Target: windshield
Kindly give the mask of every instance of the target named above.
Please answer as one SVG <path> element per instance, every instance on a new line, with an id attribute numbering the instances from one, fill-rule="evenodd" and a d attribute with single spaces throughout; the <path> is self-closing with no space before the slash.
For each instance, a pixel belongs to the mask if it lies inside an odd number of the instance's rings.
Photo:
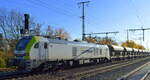
<path id="1" fill-rule="evenodd" d="M 16 46 L 16 50 L 19 50 L 20 51 L 25 49 L 27 45 L 31 38 L 32 37 L 22 37 L 24 38 L 20 39 Z"/>

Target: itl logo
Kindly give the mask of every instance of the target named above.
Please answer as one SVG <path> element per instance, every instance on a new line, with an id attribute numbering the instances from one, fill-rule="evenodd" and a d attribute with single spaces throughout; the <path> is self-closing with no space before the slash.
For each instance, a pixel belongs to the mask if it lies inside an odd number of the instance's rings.
<path id="1" fill-rule="evenodd" d="M 82 54 L 87 53 L 91 53 L 95 50 L 94 49 L 93 47 L 90 48 L 86 50 L 83 50 Z"/>

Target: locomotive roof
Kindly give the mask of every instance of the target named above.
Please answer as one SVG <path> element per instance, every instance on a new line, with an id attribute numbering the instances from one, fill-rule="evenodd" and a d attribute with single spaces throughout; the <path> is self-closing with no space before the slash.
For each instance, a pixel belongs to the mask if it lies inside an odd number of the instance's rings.
<path id="1" fill-rule="evenodd" d="M 102 47 L 107 46 L 107 45 L 94 44 L 94 43 L 81 42 L 69 41 L 63 40 L 53 39 L 49 39 L 47 40 L 51 43 L 62 44 L 70 44 L 77 45 L 90 46 L 98 46 L 96 47 L 104 46 Z"/>

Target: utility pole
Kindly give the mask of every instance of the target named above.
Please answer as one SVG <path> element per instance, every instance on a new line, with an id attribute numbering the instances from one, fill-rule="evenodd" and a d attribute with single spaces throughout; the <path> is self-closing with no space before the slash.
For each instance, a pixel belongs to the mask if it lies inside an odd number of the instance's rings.
<path id="1" fill-rule="evenodd" d="M 127 28 L 127 41 L 129 41 L 129 30 Z"/>
<path id="2" fill-rule="evenodd" d="M 101 34 L 105 34 L 106 36 L 106 41 L 108 38 L 108 34 L 116 34 L 120 32 L 116 31 L 117 32 L 108 32 L 96 33 L 89 33 L 84 35 L 88 35 Z"/>
<path id="3" fill-rule="evenodd" d="M 144 40 L 145 30 L 150 30 L 150 28 L 142 28 L 140 29 L 129 29 L 129 31 L 139 31 L 139 30 L 143 32 L 143 42 Z"/>
<path id="4" fill-rule="evenodd" d="M 82 2 L 77 3 L 82 6 L 82 17 L 81 15 L 82 23 L 82 40 L 85 40 L 85 4 L 89 3 L 91 1 L 86 1 Z"/>

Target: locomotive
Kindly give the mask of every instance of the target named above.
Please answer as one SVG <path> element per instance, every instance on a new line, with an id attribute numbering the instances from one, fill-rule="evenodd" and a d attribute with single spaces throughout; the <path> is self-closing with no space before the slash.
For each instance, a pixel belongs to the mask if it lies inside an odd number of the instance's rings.
<path id="1" fill-rule="evenodd" d="M 39 36 L 23 36 L 18 42 L 16 46 L 16 48 L 14 52 L 15 57 L 13 63 L 14 66 L 16 66 L 21 69 L 30 69 L 30 70 L 38 68 L 49 68 L 59 66 L 71 66 L 80 65 L 88 63 L 97 63 L 106 62 L 114 60 L 121 60 L 135 58 L 141 57 L 148 56 L 150 55 L 150 51 L 131 48 L 127 48 L 118 46 L 110 45 L 103 45 L 91 43 L 74 41 L 70 41 L 55 39 L 51 39 Z"/>

